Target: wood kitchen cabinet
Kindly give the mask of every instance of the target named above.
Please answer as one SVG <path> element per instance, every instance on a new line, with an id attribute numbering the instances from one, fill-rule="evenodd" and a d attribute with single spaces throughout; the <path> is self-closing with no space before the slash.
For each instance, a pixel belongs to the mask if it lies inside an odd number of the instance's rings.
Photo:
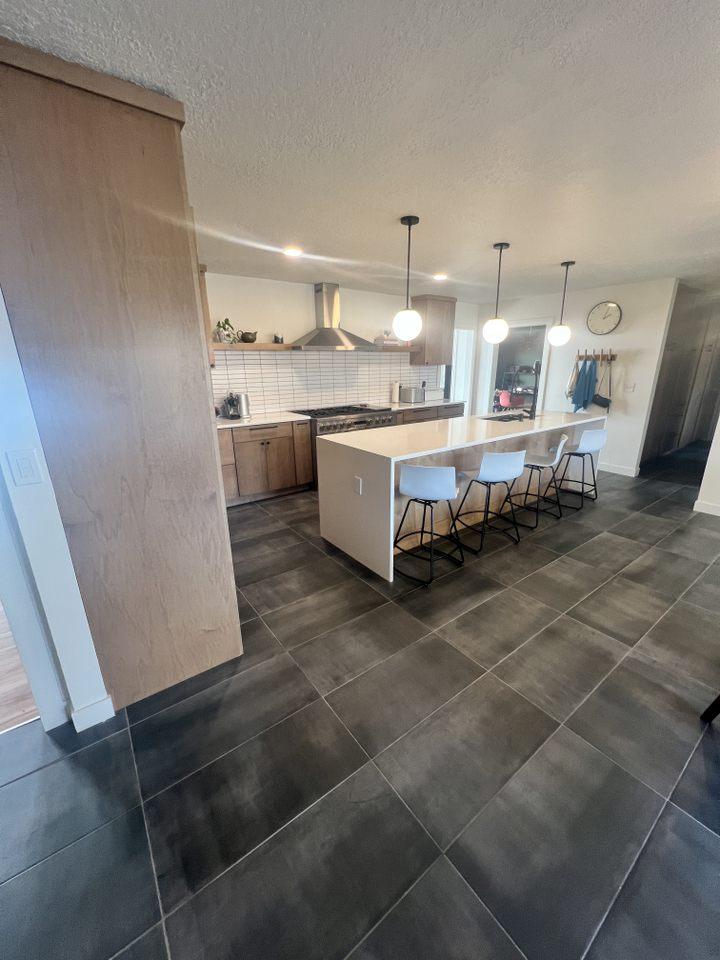
<path id="1" fill-rule="evenodd" d="M 440 419 L 446 419 L 464 416 L 465 403 L 458 403 L 456 404 L 447 404 L 439 406 L 424 406 L 417 409 L 407 409 L 397 413 L 398 423 L 407 424 Z"/>
<path id="2" fill-rule="evenodd" d="M 229 503 L 239 500 L 246 500 L 310 484 L 313 480 L 313 471 L 310 426 L 309 422 L 296 422 L 237 427 L 218 430 L 226 498 Z M 230 436 L 229 441 L 224 435 Z"/>
<path id="3" fill-rule="evenodd" d="M 412 307 L 420 313 L 423 323 L 421 333 L 413 343 L 410 359 L 410 365 L 452 365 L 455 310 L 456 298 L 427 295 L 412 297 Z"/>

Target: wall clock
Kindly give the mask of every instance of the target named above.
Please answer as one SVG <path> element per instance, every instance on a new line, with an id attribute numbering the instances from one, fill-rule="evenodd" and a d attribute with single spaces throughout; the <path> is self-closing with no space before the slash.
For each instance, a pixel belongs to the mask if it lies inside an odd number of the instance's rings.
<path id="1" fill-rule="evenodd" d="M 622 310 L 619 304 L 609 301 L 603 301 L 592 307 L 587 316 L 587 327 L 589 331 L 596 335 L 605 335 L 614 331 L 618 326 L 622 317 Z"/>

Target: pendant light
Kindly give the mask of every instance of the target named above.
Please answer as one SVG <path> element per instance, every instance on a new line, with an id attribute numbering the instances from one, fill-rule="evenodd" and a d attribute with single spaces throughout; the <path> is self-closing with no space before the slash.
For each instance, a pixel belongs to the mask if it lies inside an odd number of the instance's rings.
<path id="1" fill-rule="evenodd" d="M 398 312 L 393 319 L 392 326 L 393 332 L 398 339 L 405 342 L 415 339 L 420 333 L 422 326 L 422 319 L 419 313 L 410 306 L 410 267 L 411 245 L 411 228 L 419 223 L 419 217 L 414 215 L 404 215 L 399 221 L 408 228 L 406 282 L 406 303 L 405 308 Z"/>
<path id="2" fill-rule="evenodd" d="M 498 242 L 493 245 L 493 249 L 499 250 L 495 314 L 494 318 L 487 320 L 483 326 L 482 334 L 485 341 L 492 344 L 497 344 L 505 340 L 508 335 L 509 329 L 507 322 L 498 315 L 499 304 L 501 269 L 502 257 L 503 251 L 510 247 L 510 243 L 506 242 Z"/>
<path id="3" fill-rule="evenodd" d="M 547 335 L 549 343 L 553 346 L 562 346 L 568 343 L 572 334 L 570 328 L 563 323 L 563 319 L 569 268 L 575 264 L 575 261 L 565 261 L 560 265 L 565 268 L 565 274 L 562 295 L 560 317 L 559 322 L 550 328 Z"/>

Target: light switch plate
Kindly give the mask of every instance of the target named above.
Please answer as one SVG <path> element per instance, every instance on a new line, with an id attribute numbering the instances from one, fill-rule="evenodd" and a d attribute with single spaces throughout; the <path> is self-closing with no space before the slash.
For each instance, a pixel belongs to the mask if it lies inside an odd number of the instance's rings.
<path id="1" fill-rule="evenodd" d="M 354 480 L 354 492 L 359 495 L 362 495 L 362 491 L 363 481 L 361 477 L 355 475 Z"/>
<path id="2" fill-rule="evenodd" d="M 35 484 L 43 482 L 36 450 L 32 449 L 8 451 L 6 455 L 11 475 L 16 486 Z"/>

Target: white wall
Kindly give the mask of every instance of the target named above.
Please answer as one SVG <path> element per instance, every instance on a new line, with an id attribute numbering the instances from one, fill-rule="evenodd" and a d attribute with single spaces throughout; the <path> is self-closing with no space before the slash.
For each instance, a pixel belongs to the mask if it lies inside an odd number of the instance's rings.
<path id="1" fill-rule="evenodd" d="M 258 341 L 271 342 L 274 333 L 283 334 L 286 343 L 296 339 L 315 326 L 313 284 L 295 283 L 257 278 L 207 273 L 206 278 L 210 313 L 213 323 L 228 316 L 236 328 L 258 332 Z M 370 340 L 390 329 L 394 315 L 404 306 L 404 297 L 363 291 L 341 287 L 341 325 L 356 334 Z"/>
<path id="2" fill-rule="evenodd" d="M 707 463 L 699 493 L 694 509 L 698 511 L 720 516 L 720 423 L 718 423 L 710 449 Z"/>
<path id="3" fill-rule="evenodd" d="M 568 290 L 564 319 L 572 331 L 571 341 L 564 347 L 550 348 L 544 402 L 544 410 L 571 410 L 572 406 L 565 396 L 565 388 L 577 350 L 613 350 L 619 357 L 613 368 L 613 401 L 608 420 L 609 439 L 600 462 L 603 469 L 634 476 L 638 471 L 653 393 L 677 284 L 674 278 L 581 290 Z M 552 322 L 559 316 L 560 292 L 555 295 L 530 296 L 501 303 L 501 313 L 508 322 Z M 592 336 L 586 326 L 586 316 L 594 304 L 605 300 L 617 301 L 623 309 L 622 321 L 615 332 L 607 336 Z M 477 412 L 485 412 L 491 383 L 493 349 L 480 339 Z M 480 306 L 479 324 L 494 313 L 494 303 Z"/>

